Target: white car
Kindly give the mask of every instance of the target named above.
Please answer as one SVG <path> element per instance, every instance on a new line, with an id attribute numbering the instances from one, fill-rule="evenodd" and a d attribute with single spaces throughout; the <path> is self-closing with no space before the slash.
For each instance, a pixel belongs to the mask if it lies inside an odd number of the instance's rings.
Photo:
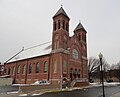
<path id="1" fill-rule="evenodd" d="M 38 81 L 36 81 L 36 82 L 32 84 L 34 85 L 44 85 L 51 84 L 46 80 L 42 80 Z"/>

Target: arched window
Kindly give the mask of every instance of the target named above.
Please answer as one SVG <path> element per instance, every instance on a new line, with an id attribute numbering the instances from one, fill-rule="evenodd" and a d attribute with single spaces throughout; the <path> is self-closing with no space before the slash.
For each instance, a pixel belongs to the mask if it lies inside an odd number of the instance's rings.
<path id="1" fill-rule="evenodd" d="M 78 51 L 75 49 L 73 49 L 73 57 L 74 59 L 78 59 Z"/>
<path id="2" fill-rule="evenodd" d="M 65 21 L 63 19 L 63 23 L 62 28 L 65 29 Z"/>
<path id="3" fill-rule="evenodd" d="M 54 63 L 54 73 L 57 73 L 57 59 Z"/>
<path id="4" fill-rule="evenodd" d="M 77 69 L 75 69 L 74 74 L 74 78 L 78 77 L 77 76 Z"/>
<path id="5" fill-rule="evenodd" d="M 17 72 L 18 75 L 20 72 L 20 65 L 18 65 Z"/>
<path id="6" fill-rule="evenodd" d="M 24 65 L 23 68 L 23 74 L 25 74 L 26 70 L 26 65 Z"/>
<path id="7" fill-rule="evenodd" d="M 78 73 L 78 78 L 80 78 L 80 70 L 79 68 L 77 75 Z"/>
<path id="8" fill-rule="evenodd" d="M 70 78 L 71 82 L 73 78 L 72 74 L 73 76 L 73 68 L 70 68 Z"/>
<path id="9" fill-rule="evenodd" d="M 73 73 L 73 68 L 70 68 L 70 73 Z"/>
<path id="10" fill-rule="evenodd" d="M 36 73 L 39 73 L 39 69 L 40 67 L 38 62 L 36 65 Z"/>
<path id="11" fill-rule="evenodd" d="M 30 64 L 29 67 L 29 72 L 27 73 L 31 74 L 32 72 L 32 64 Z"/>
<path id="12" fill-rule="evenodd" d="M 60 20 L 58 20 L 58 29 L 60 29 Z"/>
<path id="13" fill-rule="evenodd" d="M 77 69 L 75 69 L 75 74 L 77 74 Z"/>
<path id="14" fill-rule="evenodd" d="M 48 70 L 48 62 L 46 62 L 48 61 L 44 62 L 44 72 L 45 74 Z"/>
<path id="15" fill-rule="evenodd" d="M 10 75 L 10 66 L 8 69 L 8 75 Z"/>
<path id="16" fill-rule="evenodd" d="M 66 31 L 69 31 L 68 23 L 66 23 Z"/>
<path id="17" fill-rule="evenodd" d="M 79 41 L 81 41 L 81 35 L 79 33 Z"/>
<path id="18" fill-rule="evenodd" d="M 13 67 L 12 70 L 12 75 L 16 74 L 15 73 L 15 67 Z"/>
<path id="19" fill-rule="evenodd" d="M 86 35 L 82 34 L 82 39 L 85 43 L 86 41 Z"/>
<path id="20" fill-rule="evenodd" d="M 67 63 L 64 59 L 63 68 L 63 72 L 66 73 L 67 71 Z"/>

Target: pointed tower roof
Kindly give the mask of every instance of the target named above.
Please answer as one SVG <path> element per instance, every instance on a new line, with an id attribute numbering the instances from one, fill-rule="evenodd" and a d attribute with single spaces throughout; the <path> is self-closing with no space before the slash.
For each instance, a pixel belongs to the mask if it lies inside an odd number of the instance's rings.
<path id="1" fill-rule="evenodd" d="M 53 17 L 53 18 L 61 14 L 62 14 L 68 18 L 69 18 L 65 11 L 64 10 L 62 6 L 61 7 Z"/>
<path id="2" fill-rule="evenodd" d="M 78 30 L 83 29 L 86 31 L 80 21 L 79 23 L 75 29 L 74 31 Z"/>

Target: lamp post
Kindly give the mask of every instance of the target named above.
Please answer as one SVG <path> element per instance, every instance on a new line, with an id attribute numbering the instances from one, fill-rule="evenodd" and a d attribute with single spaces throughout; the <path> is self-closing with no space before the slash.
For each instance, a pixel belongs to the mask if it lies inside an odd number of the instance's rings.
<path id="1" fill-rule="evenodd" d="M 100 61 L 100 65 L 101 69 L 100 67 L 101 71 L 101 75 L 102 87 L 103 93 L 103 97 L 105 97 L 104 84 L 103 75 L 103 71 L 102 64 L 103 66 L 102 61 L 103 56 L 100 52 L 99 57 Z"/>

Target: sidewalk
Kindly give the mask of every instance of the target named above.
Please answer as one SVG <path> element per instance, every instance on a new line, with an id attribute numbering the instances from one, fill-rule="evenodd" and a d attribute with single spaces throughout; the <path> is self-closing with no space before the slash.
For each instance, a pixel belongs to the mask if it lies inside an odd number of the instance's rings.
<path id="1" fill-rule="evenodd" d="M 117 93 L 111 96 L 112 97 L 120 97 L 120 92 Z"/>

